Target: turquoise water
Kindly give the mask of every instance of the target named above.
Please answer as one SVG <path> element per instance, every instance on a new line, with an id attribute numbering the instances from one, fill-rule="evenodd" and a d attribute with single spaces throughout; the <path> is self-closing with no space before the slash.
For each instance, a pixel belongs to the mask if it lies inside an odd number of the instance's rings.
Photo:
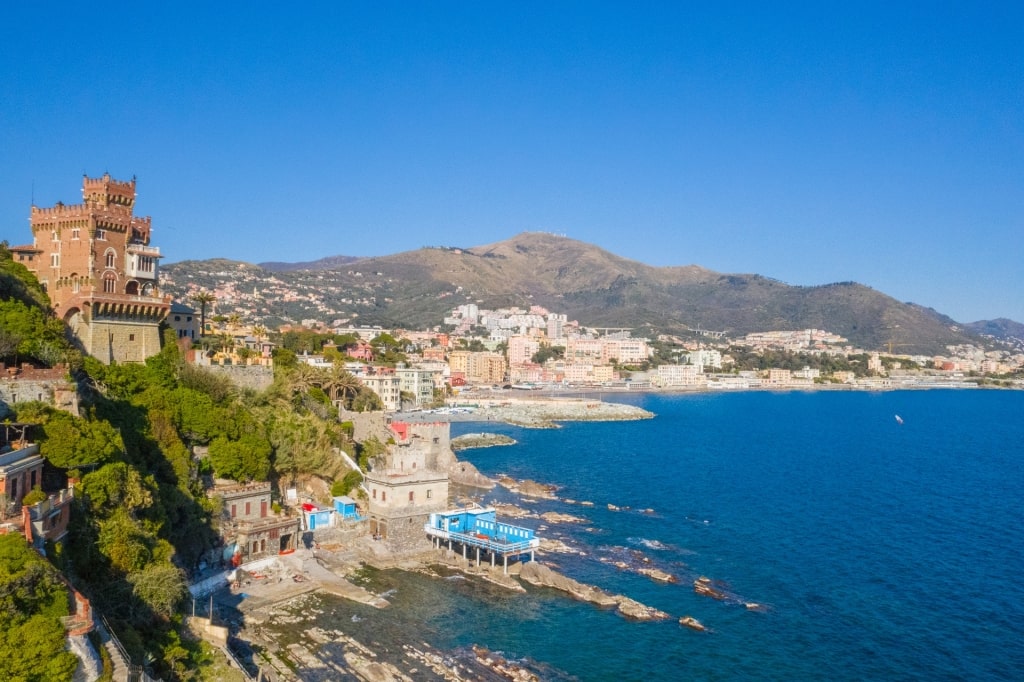
<path id="1" fill-rule="evenodd" d="M 338 603 L 331 613 L 342 622 L 358 611 L 363 636 L 380 643 L 391 633 L 411 633 L 446 651 L 476 643 L 507 655 L 548 663 L 545 677 L 590 680 L 673 679 L 859 680 L 872 679 L 1024 679 L 1024 535 L 1021 506 L 1024 495 L 1024 392 L 934 390 L 911 392 L 747 393 L 620 397 L 657 413 L 654 420 L 622 423 L 571 423 L 558 430 L 531 430 L 487 423 L 486 428 L 517 438 L 518 445 L 462 452 L 486 475 L 503 474 L 557 484 L 562 498 L 595 502 L 593 508 L 556 501 L 524 505 L 537 513 L 551 509 L 587 518 L 585 526 L 524 521 L 584 551 L 586 556 L 548 555 L 543 559 L 567 574 L 669 612 L 673 620 L 639 624 L 544 589 L 517 596 L 477 581 L 385 572 L 372 576 L 376 586 L 394 590 L 387 616 Z M 601 558 L 638 563 L 638 554 L 680 578 L 679 584 L 662 584 L 603 562 Z M 732 599 L 718 601 L 693 593 L 692 580 L 702 574 L 721 582 Z M 697 633 L 675 622 L 683 614 L 697 617 L 711 632 Z M 481 430 L 480 424 L 453 424 L 453 435 Z M 485 499 L 513 499 L 499 488 Z M 742 602 L 765 604 L 765 611 L 749 611 Z M 609 503 L 629 510 L 609 511 Z"/>

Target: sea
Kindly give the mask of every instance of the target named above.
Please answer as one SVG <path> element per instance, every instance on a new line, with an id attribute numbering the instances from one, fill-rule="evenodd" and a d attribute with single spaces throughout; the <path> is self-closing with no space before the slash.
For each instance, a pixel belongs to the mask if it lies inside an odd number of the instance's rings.
<path id="1" fill-rule="evenodd" d="M 537 518 L 514 521 L 571 547 L 576 553 L 548 553 L 539 558 L 566 575 L 661 609 L 673 617 L 661 622 L 636 622 L 553 590 L 529 587 L 522 595 L 462 574 L 432 576 L 397 570 L 364 572 L 360 580 L 392 601 L 389 609 L 377 610 L 324 595 L 317 614 L 321 625 L 336 628 L 397 657 L 403 642 L 421 642 L 456 660 L 475 644 L 526 666 L 544 680 L 1022 680 L 1024 674 L 1024 391 L 938 389 L 913 391 L 724 392 L 691 394 L 605 394 L 601 399 L 635 404 L 656 414 L 653 420 L 564 424 L 558 429 L 529 429 L 491 423 L 454 423 L 451 435 L 484 431 L 511 435 L 516 445 L 461 451 L 485 475 L 504 475 L 556 485 L 558 500 L 526 501 L 499 487 L 477 498 L 481 502 L 512 502 L 532 512 L 558 511 L 582 518 L 578 523 L 549 523 Z M 695 593 L 693 580 L 709 577 L 722 600 Z M 659 582 L 637 572 L 646 566 L 669 572 L 678 582 Z M 681 616 L 695 617 L 708 629 L 703 633 L 678 624 Z"/>

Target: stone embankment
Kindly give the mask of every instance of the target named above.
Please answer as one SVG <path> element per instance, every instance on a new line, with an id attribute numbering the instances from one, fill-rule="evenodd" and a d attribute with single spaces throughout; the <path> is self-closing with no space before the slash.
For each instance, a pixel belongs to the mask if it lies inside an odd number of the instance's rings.
<path id="1" fill-rule="evenodd" d="M 636 406 L 592 400 L 552 398 L 544 399 L 509 400 L 493 404 L 482 405 L 478 412 L 483 411 L 487 419 L 533 428 L 557 428 L 557 421 L 628 421 L 652 418 L 654 414 Z"/>
<path id="2" fill-rule="evenodd" d="M 629 421 L 653 418 L 654 414 L 637 406 L 591 399 L 543 397 L 517 398 L 499 398 L 466 396 L 448 401 L 457 411 L 429 411 L 397 414 L 396 418 L 410 422 L 444 421 L 475 422 L 501 422 L 531 428 L 558 428 L 558 422 L 571 421 Z"/>
<path id="3" fill-rule="evenodd" d="M 474 433 L 472 434 L 466 434 L 451 439 L 451 447 L 453 451 L 517 444 L 516 440 L 503 434 L 487 433 Z"/>

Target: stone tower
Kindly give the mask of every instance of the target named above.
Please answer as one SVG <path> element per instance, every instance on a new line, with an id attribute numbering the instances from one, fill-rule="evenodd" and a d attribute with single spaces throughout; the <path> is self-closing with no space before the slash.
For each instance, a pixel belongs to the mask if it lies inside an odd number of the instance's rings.
<path id="1" fill-rule="evenodd" d="M 445 510 L 448 504 L 449 478 L 447 471 L 440 467 L 440 455 L 445 451 L 450 452 L 447 424 L 418 424 L 392 423 L 390 427 L 396 442 L 389 444 L 386 453 L 375 461 L 371 471 L 365 473 L 364 480 L 369 496 L 369 518 L 370 532 L 388 545 L 391 551 L 403 554 L 426 550 L 431 547 L 424 528 L 431 513 Z"/>
<path id="2" fill-rule="evenodd" d="M 136 181 L 120 182 L 105 174 L 100 178 L 83 177 L 83 203 L 75 205 L 58 204 L 50 208 L 31 207 L 30 221 L 33 237 L 32 247 L 12 247 L 12 255 L 33 271 L 49 295 L 55 313 L 65 321 L 85 352 L 103 362 L 140 362 L 160 351 L 159 325 L 169 313 L 170 299 L 159 295 L 157 283 L 159 248 L 150 245 L 151 217 L 135 217 Z"/>

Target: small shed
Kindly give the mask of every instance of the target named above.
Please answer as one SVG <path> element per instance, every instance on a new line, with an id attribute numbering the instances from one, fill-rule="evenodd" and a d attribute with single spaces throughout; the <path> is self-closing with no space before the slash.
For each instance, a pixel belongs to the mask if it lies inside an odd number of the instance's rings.
<path id="1" fill-rule="evenodd" d="M 364 519 L 358 512 L 355 500 L 347 496 L 337 496 L 332 498 L 334 505 L 334 511 L 340 520 L 348 522 L 351 521 L 359 521 Z"/>
<path id="2" fill-rule="evenodd" d="M 304 520 L 306 529 L 311 531 L 329 527 L 333 525 L 332 520 L 332 509 L 311 503 L 303 503 L 302 506 Z"/>

